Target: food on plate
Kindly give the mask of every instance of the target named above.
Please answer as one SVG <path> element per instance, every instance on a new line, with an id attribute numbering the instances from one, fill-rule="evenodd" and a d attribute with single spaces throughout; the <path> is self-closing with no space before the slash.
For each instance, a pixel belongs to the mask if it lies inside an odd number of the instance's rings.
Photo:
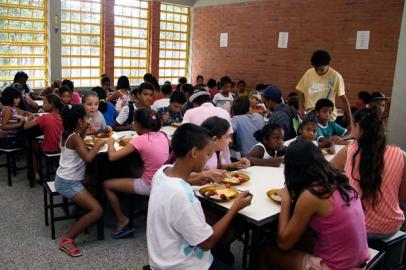
<path id="1" fill-rule="evenodd" d="M 171 125 L 172 127 L 176 127 L 176 128 L 181 126 L 183 124 L 181 123 L 172 123 Z"/>
<path id="2" fill-rule="evenodd" d="M 243 173 L 239 173 L 235 172 L 236 173 L 231 173 L 227 174 L 227 176 L 221 181 L 224 183 L 228 183 L 232 185 L 237 185 L 250 180 L 250 177 L 247 175 Z"/>
<path id="3" fill-rule="evenodd" d="M 83 139 L 84 142 L 86 147 L 88 148 L 92 148 L 95 144 L 95 139 L 92 135 L 91 137 L 87 137 Z"/>
<path id="4" fill-rule="evenodd" d="M 274 201 L 278 203 L 282 202 L 281 201 L 281 198 L 279 194 L 278 193 L 279 190 L 277 189 L 272 189 L 267 192 L 267 196 Z"/>
<path id="5" fill-rule="evenodd" d="M 239 193 L 238 191 L 232 188 L 229 188 L 221 186 L 216 186 L 212 185 L 214 186 L 207 186 L 200 189 L 199 191 L 201 195 L 209 199 L 220 201 L 225 202 L 223 201 L 228 201 L 236 197 Z"/>
<path id="6" fill-rule="evenodd" d="M 121 146 L 124 146 L 128 144 L 126 143 L 128 143 L 133 139 L 130 137 L 122 137 L 124 138 L 120 138 L 115 141 Z"/>
<path id="7" fill-rule="evenodd" d="M 107 138 L 111 136 L 113 134 L 111 133 L 98 133 L 94 136 L 97 138 Z"/>

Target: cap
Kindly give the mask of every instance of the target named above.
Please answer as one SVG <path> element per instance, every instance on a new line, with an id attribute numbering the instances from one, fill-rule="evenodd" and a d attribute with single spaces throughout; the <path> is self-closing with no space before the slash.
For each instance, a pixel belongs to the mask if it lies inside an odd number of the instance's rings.
<path id="1" fill-rule="evenodd" d="M 259 91 L 257 90 L 252 90 L 249 94 L 249 96 L 252 96 L 256 98 L 260 101 L 261 101 L 261 95 Z"/>
<path id="2" fill-rule="evenodd" d="M 384 100 L 390 99 L 383 94 L 384 93 L 378 92 L 373 92 L 371 95 L 371 101 L 375 101 Z"/>
<path id="3" fill-rule="evenodd" d="M 192 102 L 198 97 L 204 95 L 210 96 L 210 93 L 201 89 L 195 89 L 193 93 L 189 98 L 189 101 Z"/>
<path id="4" fill-rule="evenodd" d="M 261 95 L 266 98 L 278 103 L 282 102 L 282 95 L 281 91 L 278 86 L 274 85 L 270 85 L 265 88 L 265 89 L 261 91 Z"/>

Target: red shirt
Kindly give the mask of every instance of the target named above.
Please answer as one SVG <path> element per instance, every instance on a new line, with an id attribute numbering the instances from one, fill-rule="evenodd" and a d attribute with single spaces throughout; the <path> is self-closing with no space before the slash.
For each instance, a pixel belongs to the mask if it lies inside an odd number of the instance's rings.
<path id="1" fill-rule="evenodd" d="M 44 132 L 44 140 L 42 144 L 42 151 L 49 153 L 55 153 L 60 152 L 60 139 L 61 133 L 63 129 L 62 117 L 58 114 L 53 114 L 49 113 L 44 115 L 39 116 L 36 120 L 39 126 Z"/>
<path id="2" fill-rule="evenodd" d="M 164 97 L 160 95 L 159 96 L 153 97 L 151 101 L 151 105 L 156 101 L 161 99 Z"/>

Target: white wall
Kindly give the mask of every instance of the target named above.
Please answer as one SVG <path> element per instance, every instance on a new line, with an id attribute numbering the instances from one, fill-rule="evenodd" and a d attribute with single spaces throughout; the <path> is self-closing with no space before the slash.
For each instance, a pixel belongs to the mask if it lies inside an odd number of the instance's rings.
<path id="1" fill-rule="evenodd" d="M 403 14 L 401 26 L 401 30 L 399 42 L 397 59 L 391 101 L 391 108 L 389 116 L 389 120 L 388 133 L 389 143 L 395 144 L 399 146 L 404 150 L 406 150 L 406 108 L 405 104 L 406 100 L 406 32 L 406 6 L 403 10 Z"/>

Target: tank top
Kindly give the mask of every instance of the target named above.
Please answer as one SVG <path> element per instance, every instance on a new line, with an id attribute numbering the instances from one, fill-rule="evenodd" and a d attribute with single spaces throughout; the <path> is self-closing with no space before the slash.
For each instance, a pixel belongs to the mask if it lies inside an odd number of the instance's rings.
<path id="1" fill-rule="evenodd" d="M 56 174 L 60 177 L 66 180 L 80 181 L 84 180 L 85 170 L 85 164 L 84 160 L 80 157 L 76 151 L 68 148 L 65 146 L 72 135 L 77 133 L 73 133 L 68 136 L 63 147 L 61 144 L 61 152 L 59 164 Z"/>
<path id="2" fill-rule="evenodd" d="M 2 124 L 3 114 L 5 109 L 7 108 L 11 109 L 12 113 L 9 119 L 8 123 L 12 124 L 16 124 L 18 121 L 17 115 L 17 110 L 13 107 L 8 106 L 4 106 L 0 113 L 0 138 L 5 138 L 16 137 L 17 135 L 17 128 L 13 129 L 6 130 L 2 129 L 1 122 Z"/>
<path id="3" fill-rule="evenodd" d="M 318 239 L 314 252 L 314 255 L 321 258 L 331 269 L 343 270 L 347 270 L 352 268 L 359 267 L 369 259 L 369 254 L 364 219 L 364 215 L 360 200 L 359 198 L 351 200 L 349 206 L 346 206 L 339 192 L 336 189 L 331 196 L 332 202 L 334 208 L 330 214 L 324 217 L 313 216 L 310 221 L 310 227 L 316 232 Z"/>
<path id="4" fill-rule="evenodd" d="M 262 143 L 257 143 L 257 144 L 253 146 L 249 152 L 254 148 L 257 146 L 261 146 L 259 147 L 263 148 L 264 152 L 262 159 L 270 159 L 272 158 L 268 153 L 265 147 Z"/>
<path id="5" fill-rule="evenodd" d="M 399 190 L 403 175 L 404 163 L 404 157 L 402 151 L 399 147 L 392 145 L 386 145 L 384 153 L 384 167 L 381 174 L 382 180 L 380 188 L 382 192 L 382 196 L 381 198 L 378 192 L 379 199 L 374 208 L 372 206 L 369 202 L 363 200 L 366 227 L 368 233 L 390 234 L 399 230 L 405 219 L 404 213 L 399 206 Z M 358 148 L 358 142 L 353 142 L 348 146 L 346 163 L 345 168 L 346 175 L 349 177 L 350 183 L 357 191 L 361 197 L 362 191 L 359 185 L 359 181 L 360 177 L 359 170 L 360 154 L 356 158 L 353 171 L 353 157 Z"/>

